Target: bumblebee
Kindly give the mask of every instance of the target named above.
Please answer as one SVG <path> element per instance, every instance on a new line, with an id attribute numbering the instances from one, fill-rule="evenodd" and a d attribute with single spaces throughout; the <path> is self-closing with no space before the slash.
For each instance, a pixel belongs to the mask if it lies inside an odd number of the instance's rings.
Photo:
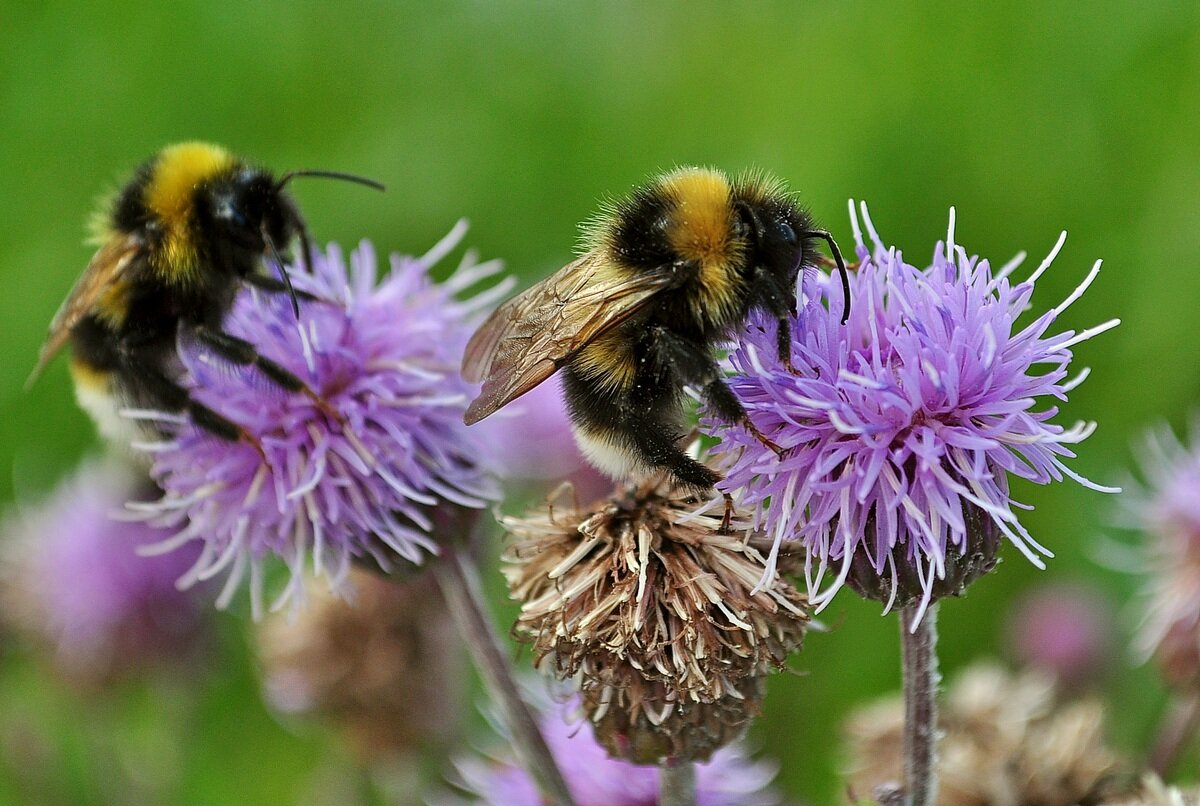
<path id="1" fill-rule="evenodd" d="M 713 352 L 756 309 L 778 319 L 778 357 L 790 367 L 790 317 L 796 313 L 799 272 L 822 261 L 815 247 L 824 240 L 843 279 L 843 323 L 849 311 L 849 285 L 844 261 L 830 233 L 819 228 L 778 181 L 753 172 L 731 180 L 718 170 L 688 167 L 663 174 L 606 209 L 585 234 L 585 252 L 578 259 L 499 307 L 471 338 L 464 355 L 463 376 L 483 386 L 463 418 L 471 425 L 535 387 L 561 367 L 567 407 L 581 451 L 601 470 L 617 479 L 658 471 L 667 473 L 678 486 L 706 495 L 722 476 L 687 455 L 682 449 L 684 386 L 697 387 L 710 410 L 726 421 L 748 429 L 762 444 L 781 452 L 751 421 L 724 379 Z"/>
<path id="2" fill-rule="evenodd" d="M 297 317 L 300 303 L 283 266 L 285 249 L 298 237 L 309 267 L 313 254 L 303 218 L 285 188 L 290 180 L 303 175 L 337 178 L 383 188 L 373 181 L 330 171 L 294 171 L 278 176 L 251 165 L 218 146 L 193 141 L 166 147 L 144 163 L 95 220 L 99 247 L 54 318 L 30 384 L 68 342 L 72 349 L 71 372 L 80 404 L 96 421 L 103 436 L 125 446 L 141 434 L 131 421 L 118 415 L 121 409 L 130 407 L 188 414 L 195 425 L 223 439 L 250 441 L 261 453 L 261 447 L 242 427 L 191 398 L 181 381 L 175 341 L 182 326 L 205 347 L 234 364 L 253 366 L 281 388 L 309 395 L 327 414 L 334 411 L 302 380 L 273 361 L 260 355 L 251 343 L 222 331 L 223 322 L 243 282 L 273 293 L 289 292 Z M 264 257 L 272 256 L 282 276 L 277 280 L 261 271 Z"/>

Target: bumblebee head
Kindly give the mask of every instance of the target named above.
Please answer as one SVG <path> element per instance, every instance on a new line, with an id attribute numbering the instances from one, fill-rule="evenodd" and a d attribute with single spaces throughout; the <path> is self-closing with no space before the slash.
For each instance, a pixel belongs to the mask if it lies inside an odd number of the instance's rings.
<path id="1" fill-rule="evenodd" d="M 304 264 L 311 268 L 313 259 L 312 245 L 298 207 L 284 188 L 291 179 L 300 176 L 314 176 L 347 180 L 382 190 L 383 186 L 371 180 L 347 174 L 321 171 L 294 171 L 277 178 L 265 170 L 249 167 L 242 167 L 228 175 L 216 177 L 204 186 L 202 193 L 204 204 L 197 204 L 203 227 L 207 227 L 212 235 L 210 242 L 228 245 L 252 254 L 253 260 L 234 260 L 229 263 L 242 277 L 256 269 L 259 258 L 266 256 L 272 258 L 288 288 L 295 313 L 299 317 L 298 302 L 284 263 L 283 251 L 297 236 L 301 242 Z"/>
<path id="2" fill-rule="evenodd" d="M 794 289 L 800 272 L 804 266 L 814 266 L 821 260 L 818 245 L 821 240 L 827 243 L 833 256 L 833 261 L 841 273 L 844 304 L 841 321 L 846 322 L 850 308 L 850 291 L 846 266 L 835 242 L 828 232 L 817 228 L 807 213 L 778 185 L 773 185 L 756 176 L 742 184 L 735 191 L 733 206 L 735 221 L 734 228 L 748 246 L 743 271 L 750 275 L 763 270 L 773 277 L 777 287 Z"/>
<path id="3" fill-rule="evenodd" d="M 230 176 L 213 179 L 202 191 L 196 205 L 200 228 L 210 234 L 208 240 L 252 253 L 256 256 L 267 255 L 277 256 L 278 252 L 304 231 L 304 225 L 296 206 L 289 196 L 282 191 L 277 180 L 265 171 L 253 168 L 243 168 Z M 254 262 L 236 261 L 232 264 L 243 275 L 254 268 Z"/>
<path id="4" fill-rule="evenodd" d="M 803 237 L 809 228 L 809 223 L 804 213 L 787 199 L 779 198 L 754 200 L 740 199 L 734 202 L 735 228 L 737 233 L 748 245 L 743 271 L 750 273 L 765 270 L 789 286 L 794 283 L 802 264 L 815 258 L 815 251 L 810 239 Z"/>

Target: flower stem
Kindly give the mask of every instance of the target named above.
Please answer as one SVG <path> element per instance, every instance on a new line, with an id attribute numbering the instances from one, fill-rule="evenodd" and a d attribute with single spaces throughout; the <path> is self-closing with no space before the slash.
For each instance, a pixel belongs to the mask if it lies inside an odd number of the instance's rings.
<path id="1" fill-rule="evenodd" d="M 443 556 L 432 563 L 438 582 L 458 628 L 489 693 L 500 709 L 510 732 L 515 754 L 537 784 L 547 802 L 556 806 L 573 806 L 573 801 L 564 779 L 527 704 L 521 697 L 502 645 L 493 628 L 494 622 L 488 609 L 474 564 L 466 553 L 453 546 L 444 545 Z"/>
<path id="2" fill-rule="evenodd" d="M 929 605 L 920 623 L 916 622 L 918 606 L 903 608 L 901 615 L 902 674 L 905 706 L 904 750 L 904 781 L 907 803 L 913 806 L 930 806 L 935 803 L 937 794 L 937 691 L 940 680 L 936 653 L 937 633 L 937 603 Z"/>
<path id="3" fill-rule="evenodd" d="M 694 763 L 686 761 L 665 761 L 660 766 L 660 783 L 659 806 L 694 806 L 696 802 L 696 772 Z"/>
<path id="4" fill-rule="evenodd" d="M 1152 751 L 1148 761 L 1148 767 L 1165 779 L 1200 727 L 1200 694 L 1192 694 L 1185 698 L 1173 698 L 1161 725 Z"/>

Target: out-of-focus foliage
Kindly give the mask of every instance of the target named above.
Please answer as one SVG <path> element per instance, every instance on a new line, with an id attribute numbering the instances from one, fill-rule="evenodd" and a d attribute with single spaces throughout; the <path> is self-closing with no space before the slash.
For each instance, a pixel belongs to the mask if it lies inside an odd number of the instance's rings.
<path id="1" fill-rule="evenodd" d="M 1078 348 L 1078 361 L 1094 371 L 1062 415 L 1101 422 L 1074 467 L 1098 481 L 1119 481 L 1137 430 L 1158 419 L 1183 424 L 1200 393 L 1196 304 L 1200 294 L 1200 7 L 1193 2 L 1127 3 L 1096 8 L 1065 2 L 871 4 L 642 4 L 384 3 L 310 5 L 268 2 L 12 4 L 0 16 L 0 259 L 3 360 L 0 364 L 0 501 L 46 490 L 95 443 L 90 426 L 75 406 L 61 361 L 27 394 L 21 388 L 51 316 L 89 257 L 82 224 L 97 196 L 158 147 L 181 138 L 210 138 L 278 169 L 307 167 L 352 170 L 386 182 L 385 196 L 340 183 L 309 180 L 294 187 L 315 235 L 347 244 L 369 236 L 382 250 L 422 251 L 464 214 L 474 221 L 469 239 L 486 257 L 499 256 L 527 283 L 566 262 L 599 197 L 618 194 L 651 172 L 682 163 L 764 167 L 788 179 L 821 222 L 848 244 L 847 198 L 867 199 L 879 229 L 922 261 L 944 231 L 948 205 L 959 207 L 959 243 L 999 262 L 1026 248 L 1034 266 L 1064 227 L 1071 237 L 1034 301 L 1041 310 L 1066 296 L 1098 256 L 1106 260 L 1100 280 L 1063 318 L 1076 329 L 1119 315 L 1122 327 Z M 243 643 L 243 602 L 199 690 L 139 689 L 81 703 L 19 645 L 0 658 L 0 800 L 102 801 L 120 765 L 150 764 L 162 778 L 145 786 L 193 802 L 291 803 L 321 778 L 328 736 L 288 732 L 266 715 Z M 795 665 L 805 676 L 775 680 L 753 739 L 782 762 L 781 787 L 819 803 L 836 798 L 836 725 L 851 705 L 898 685 L 896 623 L 846 593 L 824 614 L 832 632 L 812 635 Z M 1111 509 L 1104 497 L 1071 484 L 1042 489 L 1017 486 L 1016 497 L 1037 507 L 1022 520 L 1057 556 L 1040 578 L 1100 578 L 1114 602 L 1126 599 L 1135 581 L 1103 571 L 1093 561 Z M 1008 550 L 1002 568 L 942 609 L 942 653 L 948 669 L 999 650 L 1005 606 L 1040 574 Z M 1150 669 L 1111 677 L 1118 745 L 1144 744 L 1163 695 Z M 30 776 L 37 764 L 52 765 L 54 776 Z M 110 743 L 96 726 L 116 726 Z"/>

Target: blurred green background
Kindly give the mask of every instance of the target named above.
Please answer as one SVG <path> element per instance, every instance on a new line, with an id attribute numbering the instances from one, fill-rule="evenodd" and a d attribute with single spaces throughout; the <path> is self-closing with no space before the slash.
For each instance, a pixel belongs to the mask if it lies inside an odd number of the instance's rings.
<path id="1" fill-rule="evenodd" d="M 1071 236 L 1034 300 L 1043 309 L 1067 296 L 1097 257 L 1106 260 L 1099 282 L 1066 314 L 1064 327 L 1082 328 L 1117 315 L 1124 324 L 1076 351 L 1094 374 L 1065 407 L 1060 421 L 1100 421 L 1073 468 L 1104 483 L 1122 480 L 1140 429 L 1163 419 L 1181 428 L 1200 392 L 1200 362 L 1195 360 L 1200 271 L 1200 5 L 1190 1 L 1086 6 L 1070 2 L 738 4 L 289 3 L 9 4 L 0 16 L 0 274 L 4 357 L 0 369 L 0 501 L 47 489 L 97 444 L 90 425 L 75 407 L 63 361 L 27 393 L 21 390 L 49 320 L 88 258 L 82 226 L 95 198 L 161 145 L 188 138 L 211 139 L 275 168 L 314 167 L 355 171 L 387 183 L 383 197 L 338 183 L 297 183 L 295 192 L 317 237 L 351 243 L 368 236 L 384 249 L 421 253 L 463 215 L 474 223 L 469 242 L 530 282 L 565 262 L 596 200 L 677 163 L 764 167 L 787 179 L 848 250 L 847 198 L 866 199 L 881 233 L 919 261 L 945 233 L 948 206 L 958 207 L 958 242 L 999 262 L 1026 248 L 1037 262 L 1064 228 Z M 334 747 L 325 733 L 283 729 L 262 706 L 244 636 L 245 602 L 219 619 L 223 646 L 197 691 L 134 686 L 102 699 L 71 692 L 18 646 L 0 659 L 0 725 L 36 728 L 53 775 L 30 776 L 9 738 L 0 743 L 0 800 L 85 803 L 112 800 L 109 763 L 97 747 L 171 766 L 165 798 L 191 802 L 291 803 L 302 800 Z M 838 719 L 849 707 L 898 686 L 896 623 L 846 592 L 824 616 L 833 631 L 812 637 L 796 664 L 804 676 L 776 678 L 752 742 L 781 763 L 780 784 L 791 797 L 837 802 Z M 1040 573 L 1010 550 L 1000 570 L 942 608 L 942 653 L 949 673 L 976 656 L 1002 654 L 1005 608 L 1024 587 L 1049 580 L 1095 580 L 1122 607 L 1137 580 L 1101 570 L 1092 558 L 1108 530 L 1114 501 L 1070 483 L 1042 490 L 1017 485 L 1016 496 L 1037 506 L 1024 522 L 1058 556 Z M 1152 671 L 1121 669 L 1110 676 L 1116 741 L 1128 749 L 1144 744 L 1164 699 Z"/>

